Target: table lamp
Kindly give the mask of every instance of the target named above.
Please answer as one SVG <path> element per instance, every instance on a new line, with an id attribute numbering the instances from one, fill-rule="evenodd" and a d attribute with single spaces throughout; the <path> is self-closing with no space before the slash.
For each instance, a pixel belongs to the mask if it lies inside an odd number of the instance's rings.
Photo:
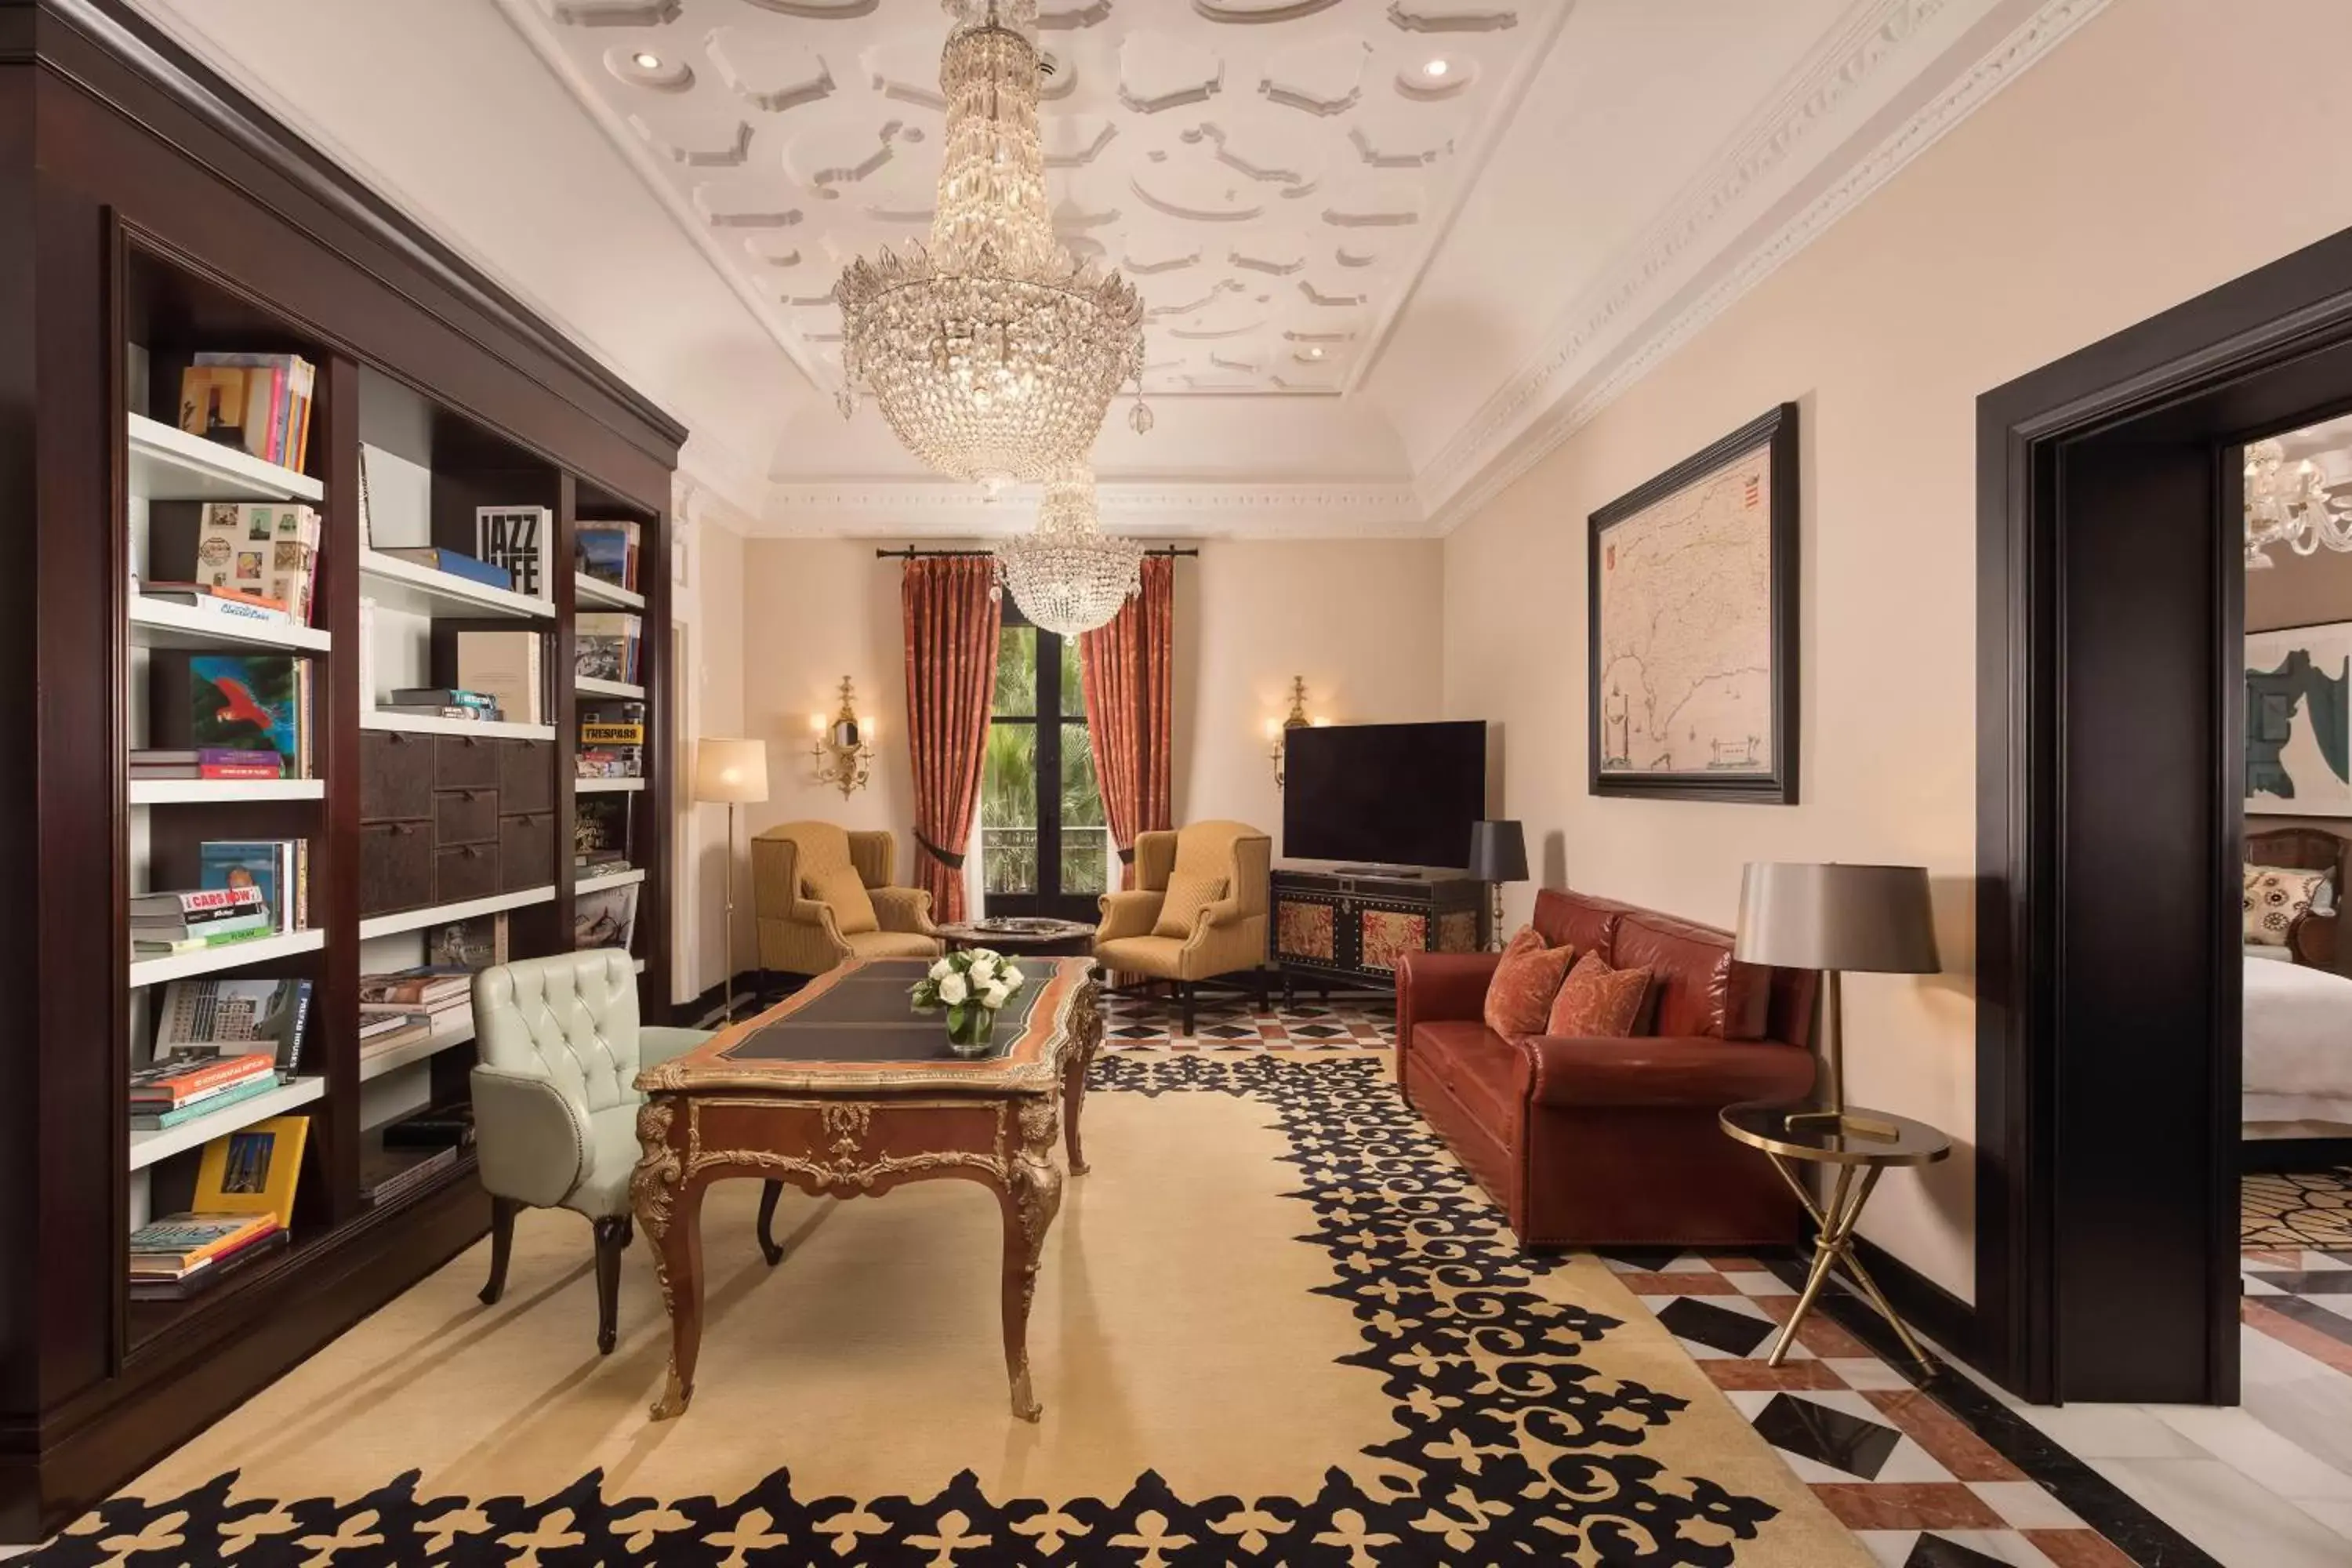
<path id="1" fill-rule="evenodd" d="M 1491 886 L 1492 914 L 1488 950 L 1500 952 L 1504 946 L 1502 883 L 1528 879 L 1528 867 L 1522 825 L 1518 820 L 1479 820 L 1473 824 L 1468 869 L 1472 877 Z"/>
<path id="2" fill-rule="evenodd" d="M 725 953 L 723 964 L 726 1021 L 733 1022 L 732 974 L 733 971 L 732 922 L 735 907 L 733 888 L 736 854 L 736 808 L 738 804 L 764 803 L 769 797 L 765 743 L 759 739 L 703 738 L 697 741 L 694 794 L 698 802 L 726 803 L 728 811 L 725 891 Z"/>
<path id="3" fill-rule="evenodd" d="M 1893 1138 L 1894 1124 L 1846 1109 L 1843 1083 L 1842 973 L 1927 973 L 1940 971 L 1927 870 L 1922 867 L 1838 864 L 1750 863 L 1744 869 L 1734 957 L 1743 963 L 1821 971 L 1823 976 L 1822 1033 L 1827 1081 L 1820 1110 L 1790 1114 L 1788 1125 L 1833 1123 L 1841 1132 L 1869 1138 Z"/>

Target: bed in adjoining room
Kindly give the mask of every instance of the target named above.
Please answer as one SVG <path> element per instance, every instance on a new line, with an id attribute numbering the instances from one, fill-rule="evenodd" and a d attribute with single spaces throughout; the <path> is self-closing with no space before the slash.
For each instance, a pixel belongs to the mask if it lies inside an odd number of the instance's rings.
<path id="1" fill-rule="evenodd" d="M 2352 839 L 2315 826 L 2252 832 L 2246 837 L 2242 1164 L 2248 1170 L 2294 1171 L 2352 1163 L 2352 938 L 2341 934 L 2347 868 L 2352 868 Z"/>

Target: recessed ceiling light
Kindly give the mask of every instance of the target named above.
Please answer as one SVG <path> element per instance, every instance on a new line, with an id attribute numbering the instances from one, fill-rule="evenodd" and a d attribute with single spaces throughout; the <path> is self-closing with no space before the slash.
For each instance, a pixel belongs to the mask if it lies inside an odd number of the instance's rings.
<path id="1" fill-rule="evenodd" d="M 1424 75 L 1433 79 L 1442 78 L 1448 74 L 1451 63 L 1443 57 L 1427 61 L 1422 68 Z"/>
<path id="2" fill-rule="evenodd" d="M 1320 360 L 1324 355 L 1324 349 L 1318 345 L 1310 345 L 1305 351 L 1305 356 L 1311 360 Z"/>
<path id="3" fill-rule="evenodd" d="M 638 51 L 633 57 L 634 63 L 641 68 L 648 70 L 658 69 L 662 64 L 661 58 L 657 55 L 645 51 Z"/>

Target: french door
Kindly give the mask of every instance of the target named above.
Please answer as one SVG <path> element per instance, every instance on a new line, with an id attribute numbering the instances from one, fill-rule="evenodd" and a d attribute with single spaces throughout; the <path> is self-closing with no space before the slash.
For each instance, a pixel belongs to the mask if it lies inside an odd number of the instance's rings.
<path id="1" fill-rule="evenodd" d="M 1109 840 L 1084 710 L 1080 645 L 1028 623 L 1009 599 L 1004 603 L 996 688 L 983 767 L 981 820 L 985 914 L 1047 916 L 1090 921 L 1097 918 L 1097 900 L 1108 888 Z"/>

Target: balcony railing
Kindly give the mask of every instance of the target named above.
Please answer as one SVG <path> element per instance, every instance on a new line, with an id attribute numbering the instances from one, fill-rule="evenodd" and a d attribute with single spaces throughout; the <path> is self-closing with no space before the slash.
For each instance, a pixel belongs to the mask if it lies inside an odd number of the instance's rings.
<path id="1" fill-rule="evenodd" d="M 1038 834 L 1034 828 L 986 828 L 982 829 L 983 888 L 987 894 L 1016 895 L 1034 893 L 1038 888 Z M 1060 891 L 1066 895 L 1089 896 L 1108 891 L 1111 848 L 1107 827 L 1062 827 Z"/>

